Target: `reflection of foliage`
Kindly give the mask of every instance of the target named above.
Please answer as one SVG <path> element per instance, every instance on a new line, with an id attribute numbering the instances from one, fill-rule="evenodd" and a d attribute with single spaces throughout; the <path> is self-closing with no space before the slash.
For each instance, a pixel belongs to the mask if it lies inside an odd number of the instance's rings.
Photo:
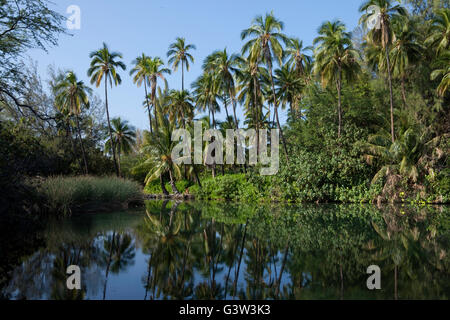
<path id="1" fill-rule="evenodd" d="M 256 207 L 223 203 L 212 203 L 151 201 L 146 203 L 146 214 L 124 219 L 126 215 L 102 215 L 62 222 L 49 224 L 46 247 L 29 258 L 13 274 L 5 296 L 30 298 L 47 296 L 56 299 L 89 298 L 93 283 L 87 281 L 81 293 L 65 292 L 65 268 L 70 264 L 76 264 L 88 269 L 98 270 L 103 279 L 106 271 L 120 275 L 142 254 L 146 255 L 146 274 L 139 275 L 146 290 L 145 299 L 229 299 L 233 297 L 243 299 L 336 299 L 340 298 L 365 299 L 398 297 L 411 299 L 432 298 L 445 299 L 448 291 L 449 261 L 447 249 L 449 242 L 449 213 L 447 207 L 428 208 L 390 207 L 380 210 L 372 206 L 313 205 L 293 206 L 260 205 Z M 365 289 L 367 267 L 375 263 L 381 267 L 384 291 L 371 292 Z"/>

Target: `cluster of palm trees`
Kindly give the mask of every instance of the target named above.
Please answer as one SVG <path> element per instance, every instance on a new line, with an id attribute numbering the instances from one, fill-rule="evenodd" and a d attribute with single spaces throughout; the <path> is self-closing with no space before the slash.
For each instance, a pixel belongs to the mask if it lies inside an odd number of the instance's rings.
<path id="1" fill-rule="evenodd" d="M 245 40 L 240 54 L 231 54 L 225 49 L 216 51 L 206 57 L 202 65 L 203 72 L 192 84 L 192 93 L 185 89 L 184 74 L 195 61 L 191 52 L 197 48 L 180 37 L 170 46 L 167 53 L 168 63 L 173 71 L 177 71 L 181 63 L 181 90 L 169 90 L 165 76 L 172 73 L 160 57 L 151 57 L 143 54 L 135 59 L 130 73 L 136 86 L 144 84 L 145 96 L 144 105 L 148 113 L 150 130 L 146 140 L 146 149 L 150 158 L 159 161 L 147 177 L 147 182 L 156 177 L 156 172 L 162 175 L 167 172 L 173 177 L 178 170 L 170 157 L 171 141 L 167 138 L 168 128 L 191 128 L 195 114 L 209 113 L 208 117 L 203 118 L 210 128 L 222 127 L 239 128 L 237 109 L 241 105 L 245 119 L 243 125 L 257 129 L 279 128 L 285 153 L 288 160 L 288 149 L 280 122 L 279 109 L 289 107 L 290 118 L 303 119 L 302 101 L 308 86 L 321 84 L 323 88 L 336 93 L 338 136 L 340 138 L 343 125 L 342 87 L 355 81 L 363 68 L 368 68 L 385 75 L 389 89 L 391 136 L 392 144 L 396 138 L 394 119 L 395 100 L 393 90 L 394 80 L 400 81 L 403 103 L 407 105 L 406 79 L 415 62 L 422 58 L 425 47 L 432 47 L 436 55 L 435 70 L 431 75 L 431 79 L 442 79 L 436 91 L 443 97 L 447 92 L 450 78 L 449 60 L 450 10 L 446 9 L 437 10 L 434 20 L 430 22 L 430 33 L 422 43 L 413 25 L 415 21 L 409 17 L 406 9 L 392 0 L 365 0 L 360 9 L 362 14 L 360 22 L 364 27 L 369 20 L 375 18 L 379 20 L 379 27 L 367 31 L 362 51 L 356 49 L 351 34 L 340 20 L 326 21 L 320 27 L 313 47 L 305 47 L 300 39 L 289 37 L 283 33 L 284 24 L 271 13 L 256 17 L 250 27 L 242 31 L 240 39 Z M 102 48 L 89 54 L 92 60 L 88 73 L 92 83 L 99 87 L 104 81 L 107 122 L 109 130 L 108 150 L 112 153 L 117 174 L 120 175 L 119 153 L 127 152 L 122 135 L 117 132 L 118 127 L 124 127 L 115 121 L 114 130 L 110 120 L 108 105 L 108 86 L 121 84 L 120 70 L 127 70 L 120 53 L 111 52 L 105 43 Z M 61 94 L 57 102 L 61 111 L 75 115 L 83 108 L 89 107 L 88 96 L 90 91 L 71 71 L 58 87 Z M 225 122 L 216 121 L 222 106 L 226 114 Z M 367 11 L 374 4 L 380 9 L 377 13 Z M 133 135 L 129 132 L 127 142 L 132 143 Z M 159 79 L 166 84 L 163 89 L 158 84 Z M 79 129 L 78 136 L 82 145 L 82 137 Z M 87 173 L 86 157 L 83 164 Z M 196 171 L 194 166 L 190 171 Z"/>

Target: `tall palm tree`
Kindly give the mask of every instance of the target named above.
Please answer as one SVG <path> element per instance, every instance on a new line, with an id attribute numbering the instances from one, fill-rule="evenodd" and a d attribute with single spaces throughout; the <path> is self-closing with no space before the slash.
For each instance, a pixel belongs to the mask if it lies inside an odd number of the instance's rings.
<path id="1" fill-rule="evenodd" d="M 135 142 L 136 136 L 136 132 L 134 127 L 128 125 L 128 121 L 124 121 L 119 117 L 111 120 L 113 131 L 113 141 L 108 139 L 105 145 L 105 152 L 110 152 L 113 146 L 115 146 L 118 158 L 119 175 L 121 175 L 121 167 L 120 158 L 121 154 L 128 154 L 133 150 L 133 146 Z"/>
<path id="2" fill-rule="evenodd" d="M 221 89 L 223 92 L 225 97 L 224 102 L 226 111 L 227 109 L 226 102 L 228 97 L 231 100 L 233 108 L 233 113 L 235 125 L 235 128 L 238 128 L 238 123 L 236 113 L 236 94 L 235 81 L 234 76 L 238 70 L 237 65 L 238 59 L 239 61 L 239 56 L 235 54 L 229 55 L 225 47 L 225 50 L 216 51 L 207 57 L 204 64 L 204 70 L 212 70 L 220 83 Z"/>
<path id="3" fill-rule="evenodd" d="M 121 61 L 116 59 L 122 59 L 122 54 L 117 52 L 111 52 L 105 42 L 103 43 L 103 47 L 96 51 L 90 52 L 91 63 L 87 73 L 90 78 L 91 76 L 91 84 L 95 83 L 96 87 L 100 86 L 103 79 L 104 79 L 105 91 L 105 102 L 110 139 L 114 144 L 108 106 L 108 93 L 107 89 L 109 81 L 111 88 L 113 83 L 117 86 L 117 85 L 121 84 L 121 79 L 118 69 L 126 70 L 125 64 Z M 115 165 L 116 175 L 119 176 L 119 170 L 116 158 L 116 150 L 113 144 L 112 148 L 114 164 Z"/>
<path id="4" fill-rule="evenodd" d="M 150 60 L 149 71 L 148 78 L 149 76 L 149 81 L 151 85 L 151 98 L 153 106 L 155 117 L 155 129 L 158 130 L 158 118 L 156 104 L 156 91 L 158 78 L 165 81 L 164 74 L 169 74 L 172 72 L 167 68 L 163 68 L 164 64 L 160 57 L 156 57 Z"/>
<path id="5" fill-rule="evenodd" d="M 449 48 L 450 42 L 450 8 L 444 8 L 442 9 L 436 10 L 436 14 L 433 20 L 433 23 L 431 29 L 431 35 L 426 39 L 425 44 L 432 46 L 436 51 L 438 55 Z"/>
<path id="6" fill-rule="evenodd" d="M 175 42 L 170 45 L 167 54 L 168 59 L 169 57 L 168 63 L 172 65 L 174 71 L 176 72 L 181 61 L 182 77 L 182 90 L 184 90 L 184 68 L 186 65 L 186 71 L 189 71 L 190 63 L 194 63 L 194 57 L 188 52 L 191 50 L 195 50 L 196 46 L 192 44 L 186 44 L 185 38 L 178 37 Z"/>
<path id="7" fill-rule="evenodd" d="M 134 75 L 133 82 L 140 87 L 144 82 L 145 95 L 146 105 L 149 117 L 150 131 L 153 132 L 152 119 L 151 115 L 150 106 L 149 95 L 147 89 L 147 85 L 150 85 L 150 79 L 149 81 L 150 71 L 151 57 L 147 56 L 143 52 L 142 56 L 136 58 L 132 63 L 134 64 L 134 68 L 130 72 L 130 76 Z"/>
<path id="8" fill-rule="evenodd" d="M 397 4 L 394 5 L 393 0 L 367 0 L 360 6 L 360 12 L 364 12 L 360 20 L 360 23 L 366 24 L 369 20 L 374 18 L 379 20 L 380 28 L 373 28 L 368 34 L 368 42 L 380 47 L 385 51 L 386 66 L 390 95 L 391 128 L 391 139 L 394 144 L 395 140 L 394 117 L 394 108 L 391 70 L 390 61 L 390 47 L 393 41 L 394 37 L 391 26 L 392 19 L 397 16 L 406 16 L 407 12 L 405 8 Z M 372 6 L 379 8 L 379 15 L 376 17 L 373 15 L 378 13 L 374 11 L 367 13 L 367 10 Z"/>
<path id="9" fill-rule="evenodd" d="M 323 86 L 336 85 L 338 96 L 338 137 L 341 137 L 342 117 L 342 102 L 341 96 L 343 80 L 352 81 L 355 79 L 360 67 L 357 61 L 358 52 L 352 48 L 351 34 L 345 31 L 345 26 L 342 22 L 338 21 L 331 22 L 327 20 L 319 29 L 319 36 L 314 40 L 314 44 L 318 44 L 315 53 L 315 74 L 320 76 L 321 80 Z"/>
<path id="10" fill-rule="evenodd" d="M 407 105 L 405 83 L 407 78 L 407 74 L 412 65 L 417 61 L 418 61 L 422 54 L 423 46 L 417 42 L 418 34 L 410 20 L 404 17 L 402 17 L 393 21 L 393 28 L 395 36 L 390 53 L 390 59 L 392 66 L 392 74 L 394 78 L 400 79 L 401 85 L 402 98 L 405 106 Z"/>
<path id="11" fill-rule="evenodd" d="M 251 27 L 242 31 L 241 36 L 242 41 L 250 36 L 252 38 L 246 43 L 245 43 L 242 49 L 243 54 L 249 53 L 249 57 L 251 61 L 263 62 L 267 65 L 269 73 L 272 90 L 272 95 L 274 108 L 274 112 L 278 128 L 280 131 L 286 157 L 287 160 L 288 158 L 287 148 L 282 129 L 280 124 L 278 112 L 278 105 L 273 77 L 273 60 L 276 59 L 281 66 L 282 62 L 282 59 L 284 52 L 280 42 L 288 43 L 289 39 L 282 32 L 284 26 L 283 22 L 277 19 L 272 12 L 266 14 L 265 17 L 261 16 L 258 16 L 254 19 Z"/>
<path id="12" fill-rule="evenodd" d="M 78 134 L 78 138 L 80 143 L 84 165 L 85 174 L 88 174 L 88 166 L 80 127 L 79 116 L 84 108 L 88 109 L 90 106 L 88 95 L 92 93 L 92 89 L 86 86 L 81 80 L 79 82 L 74 72 L 70 71 L 63 80 L 56 84 L 54 89 L 57 96 L 55 101 L 58 108 L 61 112 L 67 113 L 75 116 Z"/>

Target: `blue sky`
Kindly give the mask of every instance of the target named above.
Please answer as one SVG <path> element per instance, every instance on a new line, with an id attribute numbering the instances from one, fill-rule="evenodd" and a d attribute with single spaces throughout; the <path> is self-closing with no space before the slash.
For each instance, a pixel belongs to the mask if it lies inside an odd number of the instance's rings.
<path id="1" fill-rule="evenodd" d="M 78 5 L 81 10 L 81 30 L 71 30 L 72 36 L 61 36 L 58 47 L 48 49 L 48 53 L 36 50 L 28 52 L 31 59 L 36 60 L 41 74 L 46 80 L 48 64 L 58 68 L 75 70 L 80 80 L 90 83 L 86 73 L 90 63 L 89 52 L 101 48 L 102 42 L 106 42 L 111 49 L 122 53 L 128 70 L 122 73 L 123 84 L 118 87 L 114 87 L 109 94 L 111 117 L 120 116 L 135 126 L 142 129 L 148 129 L 148 118 L 142 106 L 144 95 L 144 89 L 135 86 L 129 74 L 134 58 L 143 53 L 152 56 L 159 56 L 166 62 L 167 47 L 179 36 L 186 38 L 187 42 L 195 44 L 197 48 L 193 53 L 196 60 L 185 77 L 186 88 L 190 88 L 190 84 L 201 74 L 201 65 L 205 57 L 215 50 L 227 47 L 229 52 L 239 52 L 243 43 L 240 39 L 240 32 L 249 26 L 256 15 L 274 11 L 275 15 L 285 23 L 285 34 L 302 39 L 306 45 L 311 45 L 313 40 L 317 35 L 317 29 L 323 21 L 337 19 L 343 20 L 349 30 L 353 30 L 357 25 L 360 16 L 358 9 L 363 0 L 347 0 L 343 1 L 329 0 L 230 0 L 226 1 L 206 0 L 131 0 L 127 1 L 113 0 L 58 0 L 52 8 L 68 17 L 66 10 L 70 5 Z M 179 71 L 167 77 L 170 88 L 181 89 L 181 72 Z M 93 88 L 102 99 L 104 88 Z M 286 117 L 284 110 L 281 115 L 282 122 Z M 238 117 L 242 119 L 242 114 L 239 110 Z"/>

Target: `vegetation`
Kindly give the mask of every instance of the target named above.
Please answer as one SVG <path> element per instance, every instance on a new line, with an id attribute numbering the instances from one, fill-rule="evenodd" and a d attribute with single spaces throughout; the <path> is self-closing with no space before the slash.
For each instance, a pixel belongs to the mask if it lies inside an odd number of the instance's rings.
<path id="1" fill-rule="evenodd" d="M 138 183 L 123 179 L 114 177 L 105 177 L 101 178 L 85 176 L 83 177 L 49 177 L 41 182 L 37 182 L 37 189 L 39 193 L 43 197 L 49 212 L 65 215 L 69 215 L 75 212 L 82 212 L 92 210 L 97 212 L 102 210 L 105 206 L 109 210 L 114 209 L 115 206 L 121 208 L 127 208 L 129 203 L 134 201 L 138 201 L 142 199 L 141 188 Z"/>
<path id="2" fill-rule="evenodd" d="M 50 10 L 46 1 L 21 0 L 15 1 L 3 0 L 0 12 L 0 53 L 0 79 L 1 189 L 14 191 L 18 200 L 27 198 L 26 178 L 86 174 L 108 176 L 114 167 L 116 175 L 135 180 L 152 192 L 158 187 L 163 194 L 189 192 L 201 198 L 248 201 L 329 202 L 368 202 L 403 201 L 445 203 L 449 201 L 449 171 L 448 167 L 450 110 L 449 73 L 449 8 L 445 1 L 420 1 L 367 0 L 362 2 L 360 26 L 351 32 L 340 20 L 322 22 L 312 46 L 306 46 L 301 39 L 285 34 L 284 22 L 272 12 L 257 16 L 241 33 L 242 49 L 235 53 L 219 48 L 206 57 L 202 65 L 202 72 L 188 89 L 183 74 L 195 60 L 195 46 L 181 37 L 168 46 L 167 66 L 163 59 L 143 53 L 133 60 L 130 75 L 137 86 L 144 84 L 144 105 L 149 117 L 149 130 L 138 131 L 122 117 L 110 119 L 108 103 L 108 86 L 121 84 L 121 71 L 127 70 L 122 54 L 110 50 L 106 44 L 89 54 L 91 62 L 86 68 L 92 86 L 104 86 L 104 102 L 70 70 L 49 70 L 48 90 L 44 89 L 34 65 L 26 66 L 18 61 L 26 49 L 56 45 L 58 35 L 63 33 L 63 17 Z M 280 129 L 283 153 L 279 174 L 272 177 L 259 177 L 259 166 L 208 163 L 203 165 L 174 161 L 172 151 L 177 142 L 170 140 L 173 130 L 182 128 L 194 132 L 194 120 L 202 122 L 204 129 L 256 129 L 258 146 L 260 130 Z M 181 67 L 181 90 L 169 88 L 166 77 Z M 280 109 L 289 109 L 287 121 L 283 126 L 279 118 Z M 373 4 L 380 8 L 379 16 L 367 11 Z M 243 111 L 244 119 L 237 118 L 239 108 Z M 377 26 L 369 28 L 374 20 Z"/>

